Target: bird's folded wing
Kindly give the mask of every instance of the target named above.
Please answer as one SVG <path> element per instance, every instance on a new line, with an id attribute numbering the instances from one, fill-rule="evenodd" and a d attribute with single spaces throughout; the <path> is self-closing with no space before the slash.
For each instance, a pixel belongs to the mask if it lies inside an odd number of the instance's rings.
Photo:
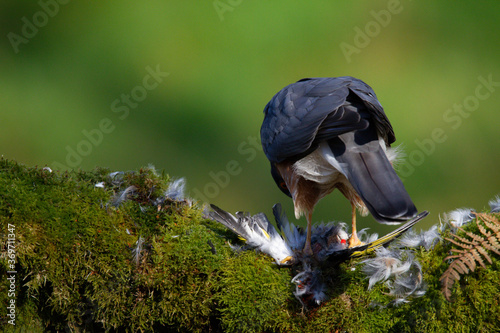
<path id="1" fill-rule="evenodd" d="M 210 218 L 222 224 L 235 233 L 246 242 L 247 245 L 260 251 L 274 258 L 277 264 L 282 265 L 291 265 L 294 261 L 294 253 L 280 234 L 270 222 L 265 214 L 261 213 L 251 216 L 248 213 L 238 212 L 234 216 L 214 205 L 210 206 L 214 210 L 208 214 Z"/>
<path id="2" fill-rule="evenodd" d="M 246 240 L 250 237 L 248 230 L 236 217 L 229 213 L 212 204 L 210 205 L 213 210 L 209 213 L 209 217 L 214 220 L 222 224 L 242 238 Z"/>

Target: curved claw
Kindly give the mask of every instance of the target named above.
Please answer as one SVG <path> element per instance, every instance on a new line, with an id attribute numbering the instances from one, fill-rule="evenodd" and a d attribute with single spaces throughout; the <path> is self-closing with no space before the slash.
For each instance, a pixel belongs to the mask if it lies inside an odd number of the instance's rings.
<path id="1" fill-rule="evenodd" d="M 295 260 L 293 256 L 289 256 L 285 257 L 282 261 L 281 259 L 280 264 L 285 265 L 289 265 L 293 264 L 293 263 Z"/>
<path id="2" fill-rule="evenodd" d="M 354 234 L 349 238 L 348 243 L 348 248 L 351 248 L 359 246 L 365 245 L 365 243 L 361 242 L 357 236 L 357 234 Z"/>

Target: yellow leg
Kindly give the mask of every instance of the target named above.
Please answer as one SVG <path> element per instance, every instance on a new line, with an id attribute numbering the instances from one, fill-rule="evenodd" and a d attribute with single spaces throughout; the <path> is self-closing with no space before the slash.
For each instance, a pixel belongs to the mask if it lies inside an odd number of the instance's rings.
<path id="1" fill-rule="evenodd" d="M 312 223 L 312 212 L 308 212 L 306 219 L 307 221 L 307 229 L 306 242 L 304 247 L 303 252 L 305 255 L 312 256 L 313 254 L 313 252 L 311 246 Z"/>
<path id="2" fill-rule="evenodd" d="M 349 248 L 359 246 L 365 244 L 358 239 L 356 229 L 356 208 L 355 204 L 351 202 L 352 208 L 352 233 L 350 239 L 349 237 L 348 246 Z"/>

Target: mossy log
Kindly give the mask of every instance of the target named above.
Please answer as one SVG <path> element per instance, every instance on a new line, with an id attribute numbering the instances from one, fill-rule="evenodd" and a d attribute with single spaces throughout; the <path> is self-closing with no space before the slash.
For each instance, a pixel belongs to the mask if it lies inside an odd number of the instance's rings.
<path id="1" fill-rule="evenodd" d="M 438 243 L 431 252 L 421 248 L 416 252 L 423 269 L 427 290 L 424 295 L 399 306 L 386 306 L 391 300 L 384 285 L 380 283 L 368 291 L 368 281 L 360 269 L 359 260 L 352 260 L 332 269 L 326 273 L 329 300 L 317 308 L 305 311 L 293 295 L 294 286 L 290 281 L 294 273 L 292 268 L 279 268 L 272 259 L 254 251 L 235 252 L 227 244 L 242 242 L 221 225 L 205 218 L 201 205 L 184 200 L 171 200 L 163 196 L 171 179 L 151 168 L 111 175 L 109 170 L 99 168 L 92 171 L 58 172 L 47 168 L 25 167 L 13 161 L 0 159 L 0 236 L 2 247 L 0 266 L 0 305 L 0 324 L 6 332 L 66 331 L 83 332 L 117 331 L 252 332 L 500 332 L 500 275 L 498 256 L 492 255 L 493 263 L 461 277 L 452 289 L 452 302 L 447 301 L 441 291 L 440 277 L 449 265 L 443 258 L 449 255 L 451 244 L 445 241 Z M 128 198 L 117 203 L 119 193 Z M 134 190 L 127 194 L 122 191 L 132 186 Z"/>

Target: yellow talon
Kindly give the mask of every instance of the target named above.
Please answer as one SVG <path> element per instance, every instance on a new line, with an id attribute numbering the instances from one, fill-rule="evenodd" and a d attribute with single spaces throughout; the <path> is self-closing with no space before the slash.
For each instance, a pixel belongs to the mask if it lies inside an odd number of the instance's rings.
<path id="1" fill-rule="evenodd" d="M 295 259 L 291 256 L 288 256 L 279 262 L 282 264 L 291 264 L 294 260 Z"/>

